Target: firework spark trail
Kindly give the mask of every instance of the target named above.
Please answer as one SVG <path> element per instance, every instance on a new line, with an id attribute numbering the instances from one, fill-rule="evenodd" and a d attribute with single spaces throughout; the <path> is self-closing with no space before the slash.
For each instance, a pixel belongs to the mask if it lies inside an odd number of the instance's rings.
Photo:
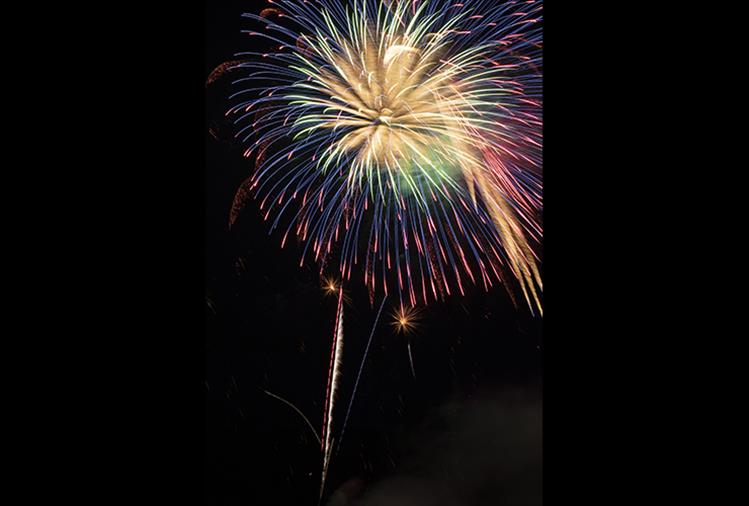
<path id="1" fill-rule="evenodd" d="M 377 314 L 371 331 L 359 369 L 347 410 L 342 427 L 340 437 L 338 443 L 336 455 L 337 455 L 341 448 L 345 431 L 357 390 L 360 379 L 368 354 L 375 331 L 387 297 L 385 296 L 383 299 Z"/>
<path id="2" fill-rule="evenodd" d="M 338 276 L 350 280 L 353 265 L 360 264 L 369 293 L 395 291 L 401 303 L 442 299 L 454 293 L 464 294 L 469 282 L 489 290 L 497 280 L 510 290 L 508 272 L 519 286 L 529 307 L 541 313 L 539 260 L 533 249 L 541 242 L 542 183 L 542 0 L 496 2 L 492 0 L 424 0 L 420 2 L 401 0 L 273 0 L 274 7 L 247 17 L 265 25 L 265 30 L 244 30 L 247 35 L 264 39 L 274 46 L 264 53 L 239 53 L 248 60 L 237 67 L 247 73 L 234 82 L 242 87 L 231 98 L 237 102 L 228 112 L 238 126 L 237 138 L 249 144 L 245 156 L 257 153 L 256 170 L 248 183 L 267 221 L 273 215 L 270 230 L 286 228 L 281 243 L 293 232 L 304 245 L 301 262 L 311 255 L 323 271 L 334 253 L 339 256 Z"/>
<path id="3" fill-rule="evenodd" d="M 274 394 L 264 389 L 260 388 L 263 392 L 272 397 L 284 403 L 296 411 L 305 421 L 311 430 L 316 440 L 320 443 L 321 441 L 320 437 L 312 424 L 306 416 L 295 406 L 290 402 L 277 395 Z"/>
<path id="4" fill-rule="evenodd" d="M 321 446 L 323 454 L 323 466 L 320 490 L 320 501 L 322 498 L 329 464 L 333 441 L 331 433 L 333 409 L 335 404 L 335 398 L 338 388 L 343 348 L 343 288 L 341 284 L 339 288 L 339 295 L 334 335 L 328 379 L 328 384 L 326 396 L 326 405 L 324 413 L 323 434 L 321 441 Z"/>
<path id="5" fill-rule="evenodd" d="M 236 60 L 223 63 L 215 68 L 209 75 L 206 81 L 206 86 L 210 85 L 225 74 L 226 72 L 238 69 L 240 65 L 245 61 L 242 60 Z"/>
<path id="6" fill-rule="evenodd" d="M 406 341 L 409 363 L 413 378 L 416 379 L 412 350 L 410 334 L 418 327 L 418 322 L 421 317 L 420 311 L 414 307 L 408 308 L 401 306 L 398 310 L 393 313 L 394 320 L 391 324 L 395 327 L 396 332 L 404 334 L 405 341 Z"/>

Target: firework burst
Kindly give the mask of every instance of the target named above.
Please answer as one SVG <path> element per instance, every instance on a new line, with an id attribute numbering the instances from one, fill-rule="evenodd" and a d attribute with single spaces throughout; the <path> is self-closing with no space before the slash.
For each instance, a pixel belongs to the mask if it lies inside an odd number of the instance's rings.
<path id="1" fill-rule="evenodd" d="M 498 281 L 508 285 L 508 272 L 516 279 L 529 306 L 541 310 L 539 295 L 542 285 L 535 251 L 541 239 L 541 2 L 537 0 L 499 2 L 492 0 L 455 1 L 276 0 L 259 15 L 244 15 L 266 26 L 246 33 L 266 39 L 274 48 L 265 53 L 240 53 L 247 61 L 237 65 L 248 73 L 234 83 L 241 89 L 231 97 L 236 103 L 228 112 L 238 126 L 237 137 L 249 145 L 244 155 L 256 157 L 256 171 L 238 194 L 258 197 L 264 218 L 272 220 L 271 230 L 280 228 L 282 248 L 291 234 L 303 243 L 302 264 L 309 256 L 320 264 L 321 274 L 332 267 L 340 280 L 350 280 L 353 271 L 361 273 L 372 298 L 376 291 L 397 292 L 401 307 L 439 299 L 456 292 L 463 294 L 468 281 L 488 289 Z"/>
<path id="2" fill-rule="evenodd" d="M 392 314 L 392 319 L 391 324 L 398 333 L 402 333 L 408 335 L 413 333 L 417 328 L 422 315 L 419 310 L 415 308 L 400 308 Z"/>

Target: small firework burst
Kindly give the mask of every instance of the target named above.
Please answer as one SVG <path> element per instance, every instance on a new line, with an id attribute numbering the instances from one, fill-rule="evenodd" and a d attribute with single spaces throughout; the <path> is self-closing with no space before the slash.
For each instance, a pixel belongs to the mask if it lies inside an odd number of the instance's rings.
<path id="1" fill-rule="evenodd" d="M 333 276 L 326 276 L 321 279 L 321 289 L 326 297 L 334 297 L 338 298 L 339 294 L 341 295 L 344 303 L 350 306 L 351 300 L 349 293 L 344 289 L 342 281 Z"/>
<path id="2" fill-rule="evenodd" d="M 418 328 L 421 317 L 421 311 L 414 307 L 410 307 L 406 308 L 402 307 L 396 311 L 392 315 L 391 325 L 395 328 L 396 332 L 408 335 L 412 334 Z"/>
<path id="3" fill-rule="evenodd" d="M 323 292 L 327 295 L 337 295 L 338 291 L 340 288 L 340 281 L 339 281 L 332 277 L 324 277 L 322 280 L 322 288 Z"/>

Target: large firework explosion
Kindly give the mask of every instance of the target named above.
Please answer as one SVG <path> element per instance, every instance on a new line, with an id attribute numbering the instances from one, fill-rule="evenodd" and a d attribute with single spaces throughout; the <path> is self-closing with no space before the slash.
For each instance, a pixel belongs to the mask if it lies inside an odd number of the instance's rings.
<path id="1" fill-rule="evenodd" d="M 535 250 L 540 242 L 542 121 L 541 116 L 541 2 L 537 0 L 500 2 L 493 0 L 350 0 L 275 0 L 260 15 L 246 14 L 258 27 L 245 33 L 268 40 L 268 53 L 242 52 L 235 70 L 246 73 L 234 82 L 238 88 L 228 113 L 238 126 L 237 137 L 249 145 L 244 155 L 256 157 L 256 170 L 238 195 L 254 194 L 272 230 L 280 227 L 282 247 L 293 232 L 303 244 L 302 263 L 310 256 L 320 264 L 321 274 L 331 269 L 347 281 L 359 267 L 372 297 L 377 290 L 396 291 L 402 307 L 464 292 L 467 279 L 488 289 L 498 280 L 508 286 L 508 272 L 516 279 L 529 306 L 540 310 L 541 279 Z"/>

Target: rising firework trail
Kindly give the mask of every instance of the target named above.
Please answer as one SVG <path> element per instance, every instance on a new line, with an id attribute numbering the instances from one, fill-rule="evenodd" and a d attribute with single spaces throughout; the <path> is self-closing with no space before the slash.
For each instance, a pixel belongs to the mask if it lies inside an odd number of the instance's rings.
<path id="1" fill-rule="evenodd" d="M 253 194 L 271 230 L 278 229 L 282 248 L 291 234 L 302 244 L 301 264 L 311 257 L 322 269 L 333 268 L 338 278 L 350 280 L 353 271 L 362 276 L 373 300 L 375 292 L 396 293 L 402 307 L 464 293 L 469 283 L 488 290 L 497 283 L 518 286 L 531 310 L 541 312 L 542 281 L 537 253 L 541 240 L 542 180 L 542 4 L 540 0 L 422 0 L 276 0 L 259 15 L 244 15 L 260 25 L 244 32 L 267 41 L 267 51 L 237 54 L 234 104 L 227 113 L 237 125 L 237 138 L 247 145 L 245 156 L 255 156 L 256 171 L 239 189 L 232 211 L 232 221 L 248 196 Z"/>
<path id="2" fill-rule="evenodd" d="M 321 440 L 321 447 L 323 455 L 323 465 L 320 490 L 320 501 L 322 498 L 332 449 L 333 441 L 331 433 L 333 413 L 340 375 L 340 371 L 343 348 L 343 286 L 339 287 L 339 294 L 331 355 L 326 396 L 326 404 L 324 412 L 323 433 Z"/>
<path id="3" fill-rule="evenodd" d="M 340 437 L 338 443 L 338 451 L 340 451 L 348 420 L 358 387 L 360 378 L 365 364 L 373 337 L 383 308 L 387 297 L 383 297 L 383 299 L 375 319 L 365 350 L 359 369 L 349 403 L 342 427 Z"/>
<path id="4" fill-rule="evenodd" d="M 407 340 L 407 345 L 409 360 L 410 365 L 413 378 L 415 379 L 416 377 L 414 365 L 410 339 Z"/>

